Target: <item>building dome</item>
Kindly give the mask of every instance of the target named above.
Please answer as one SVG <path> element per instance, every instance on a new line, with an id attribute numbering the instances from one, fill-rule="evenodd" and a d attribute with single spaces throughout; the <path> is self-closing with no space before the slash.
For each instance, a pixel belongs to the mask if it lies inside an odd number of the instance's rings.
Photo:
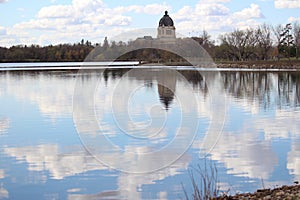
<path id="1" fill-rule="evenodd" d="M 160 19 L 159 23 L 159 27 L 166 26 L 174 26 L 173 20 L 172 20 L 168 14 L 168 11 L 165 11 L 165 15 Z"/>
<path id="2" fill-rule="evenodd" d="M 176 37 L 175 28 L 173 20 L 169 17 L 168 12 L 169 11 L 165 11 L 165 15 L 160 19 L 159 23 L 159 27 L 157 28 L 158 32 L 157 37 L 159 39 L 175 39 Z"/>

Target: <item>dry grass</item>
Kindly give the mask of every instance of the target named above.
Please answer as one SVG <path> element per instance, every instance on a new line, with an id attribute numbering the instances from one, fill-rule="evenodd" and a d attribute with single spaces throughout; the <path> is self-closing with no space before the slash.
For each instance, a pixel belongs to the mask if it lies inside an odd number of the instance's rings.
<path id="1" fill-rule="evenodd" d="M 185 188 L 183 186 L 184 193 L 187 200 L 191 199 L 196 200 L 207 200 L 216 198 L 219 194 L 219 190 L 218 173 L 216 166 L 210 162 L 210 165 L 205 162 L 203 167 L 200 166 L 202 165 L 197 165 L 197 167 L 190 170 L 189 171 L 189 175 L 192 183 L 192 187 L 193 191 L 192 194 L 188 194 Z"/>

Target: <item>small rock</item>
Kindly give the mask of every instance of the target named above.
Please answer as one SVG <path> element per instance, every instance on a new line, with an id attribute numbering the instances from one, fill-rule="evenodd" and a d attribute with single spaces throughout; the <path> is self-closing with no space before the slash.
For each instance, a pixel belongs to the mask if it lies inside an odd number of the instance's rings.
<path id="1" fill-rule="evenodd" d="M 269 192 L 271 190 L 269 189 L 258 189 L 257 192 Z"/>
<path id="2" fill-rule="evenodd" d="M 284 191 L 280 191 L 276 193 L 276 196 L 280 196 L 284 195 Z"/>
<path id="3" fill-rule="evenodd" d="M 272 199 L 271 195 L 267 195 L 269 196 L 266 196 L 262 199 L 267 200 L 271 200 Z"/>

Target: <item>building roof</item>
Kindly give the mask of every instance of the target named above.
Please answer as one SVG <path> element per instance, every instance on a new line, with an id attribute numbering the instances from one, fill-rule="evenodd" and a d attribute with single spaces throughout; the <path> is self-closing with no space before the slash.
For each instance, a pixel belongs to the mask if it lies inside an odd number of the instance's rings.
<path id="1" fill-rule="evenodd" d="M 174 23 L 170 16 L 168 15 L 168 11 L 165 11 L 165 15 L 160 19 L 159 24 L 160 28 L 162 26 L 174 26 Z"/>

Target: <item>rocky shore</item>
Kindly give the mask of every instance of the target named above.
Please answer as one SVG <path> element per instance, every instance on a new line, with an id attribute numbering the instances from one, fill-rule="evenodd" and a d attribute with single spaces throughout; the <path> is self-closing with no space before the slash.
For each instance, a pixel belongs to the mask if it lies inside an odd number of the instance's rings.
<path id="1" fill-rule="evenodd" d="M 227 196 L 227 195 L 216 198 L 213 199 L 216 200 L 252 200 L 256 199 L 263 200 L 300 200 L 300 185 L 296 184 L 298 185 L 288 186 L 283 186 L 278 188 L 272 189 L 260 189 L 253 193 L 249 193 L 237 194 L 233 196 Z"/>
<path id="2" fill-rule="evenodd" d="M 216 63 L 218 68 L 228 68 L 247 69 L 279 69 L 286 70 L 290 69 L 295 70 L 300 70 L 300 60 L 292 60 L 290 61 L 287 60 L 283 61 L 248 61 L 228 62 L 218 62 Z"/>

